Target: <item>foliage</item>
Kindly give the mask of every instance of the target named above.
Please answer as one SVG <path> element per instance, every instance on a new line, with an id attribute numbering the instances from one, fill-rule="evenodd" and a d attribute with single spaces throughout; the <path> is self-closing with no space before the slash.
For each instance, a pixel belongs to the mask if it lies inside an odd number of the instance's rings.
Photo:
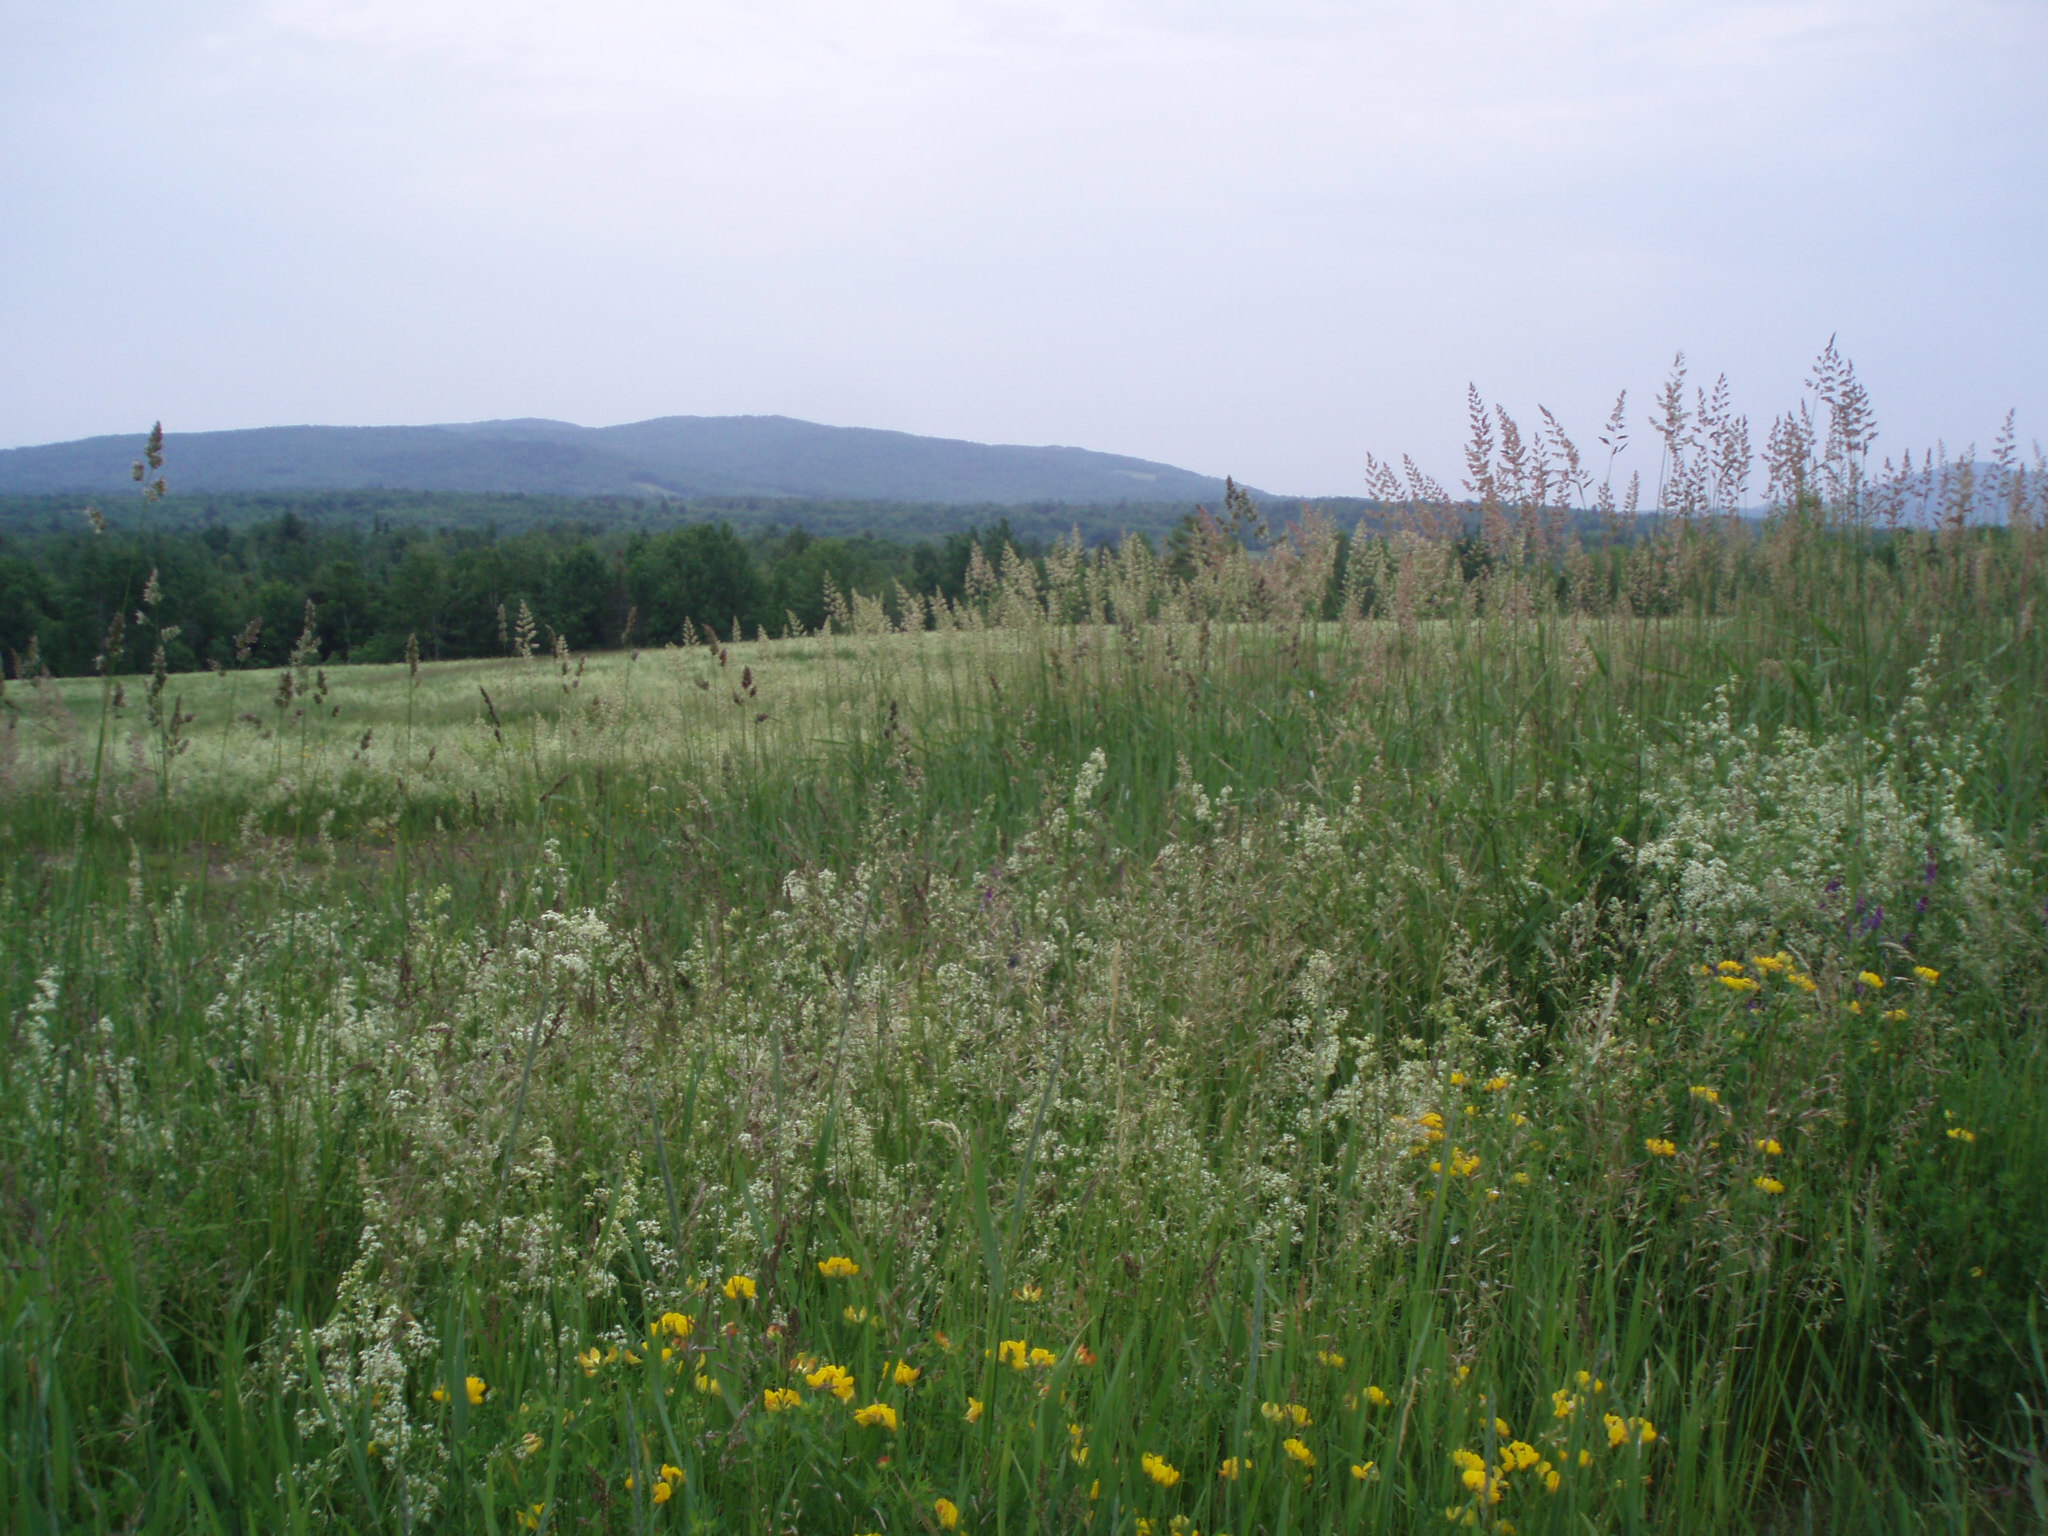
<path id="1" fill-rule="evenodd" d="M 958 594 L 907 605 L 840 588 L 821 634 L 582 657 L 540 646 L 481 662 L 326 668 L 316 623 L 283 668 L 167 682 L 153 723 L 114 677 L 9 683 L 0 788 L 5 1258 L 0 1275 L 0 1487 L 13 1529 L 1410 1531 L 2020 1531 L 2044 1517 L 2040 1300 L 2048 1281 L 2044 917 L 2048 526 L 1873 533 L 1820 508 L 1750 531 L 1683 519 L 1609 551 L 1491 547 L 1475 569 L 1418 525 L 1351 550 L 1310 519 L 1259 555 L 1203 531 L 1180 578 L 1146 545 L 964 553 Z M 169 580 L 143 612 L 159 637 L 176 614 Z"/>

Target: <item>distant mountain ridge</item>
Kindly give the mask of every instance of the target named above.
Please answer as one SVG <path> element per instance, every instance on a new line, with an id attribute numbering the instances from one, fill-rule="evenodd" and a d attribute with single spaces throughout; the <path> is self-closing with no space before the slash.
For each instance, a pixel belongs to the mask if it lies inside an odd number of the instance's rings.
<path id="1" fill-rule="evenodd" d="M 1216 502 L 1224 481 L 1161 463 L 1071 447 L 994 445 L 875 429 L 832 427 L 780 416 L 674 416 L 597 429 L 538 418 L 412 427 L 289 426 L 215 432 L 167 433 L 165 447 L 172 488 L 184 493 L 379 489 L 476 493 L 667 498 L 746 496 L 1002 505 Z M 0 451 L 0 493 L 112 495 L 127 485 L 141 432 Z"/>

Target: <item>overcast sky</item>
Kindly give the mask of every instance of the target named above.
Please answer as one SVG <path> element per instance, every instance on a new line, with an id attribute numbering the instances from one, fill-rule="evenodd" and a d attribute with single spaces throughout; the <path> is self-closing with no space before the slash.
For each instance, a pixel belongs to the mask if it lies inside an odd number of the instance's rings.
<path id="1" fill-rule="evenodd" d="M 63 0 L 0 0 L 0 446 L 140 429 L 553 417 L 596 425 L 670 414 L 770 413 L 998 442 L 1064 443 L 1153 457 L 1288 493 L 1358 493 L 1365 452 L 1408 452 L 1452 478 L 1468 380 L 1519 414 L 1548 403 L 1587 439 L 1625 384 L 1638 421 L 1678 347 L 1761 420 L 1795 399 L 1810 357 L 1836 332 L 1876 395 L 1884 448 L 1988 437 L 2016 405 L 2023 439 L 2048 431 L 2048 4 L 2041 0 L 1421 0 Z"/>

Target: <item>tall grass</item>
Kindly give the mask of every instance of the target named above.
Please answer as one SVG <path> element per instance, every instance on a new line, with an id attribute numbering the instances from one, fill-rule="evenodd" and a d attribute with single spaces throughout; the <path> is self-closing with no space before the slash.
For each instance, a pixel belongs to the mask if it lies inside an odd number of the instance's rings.
<path id="1" fill-rule="evenodd" d="M 1218 537 L 1183 581 L 1135 547 L 983 572 L 970 606 L 922 616 L 847 602 L 836 633 L 769 644 L 495 663 L 196 680 L 187 753 L 129 751 L 112 695 L 16 683 L 5 801 L 5 1271 L 0 1273 L 0 1491 L 13 1529 L 263 1530 L 1151 1530 L 2024 1530 L 2043 1520 L 2041 1294 L 2048 1263 L 2041 846 L 2048 754 L 2040 528 L 1873 529 L 1796 495 L 1761 535 L 1695 515 L 1609 546 L 1545 546 L 1504 490 L 1488 558 L 1466 572 L 1417 497 L 1412 532 L 1348 547 L 1313 525 L 1257 560 Z"/>

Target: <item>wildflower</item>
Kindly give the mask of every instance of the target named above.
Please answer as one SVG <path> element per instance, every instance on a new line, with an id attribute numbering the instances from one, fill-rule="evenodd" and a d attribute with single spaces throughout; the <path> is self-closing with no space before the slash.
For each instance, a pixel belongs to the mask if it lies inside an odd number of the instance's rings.
<path id="1" fill-rule="evenodd" d="M 1510 1081 L 1505 1075 L 1496 1075 L 1481 1085 L 1484 1092 L 1498 1092 L 1505 1091 L 1510 1085 Z"/>
<path id="2" fill-rule="evenodd" d="M 970 1396 L 967 1400 L 968 1404 L 964 1417 L 966 1422 L 971 1424 L 980 1422 L 986 1407 L 981 1399 Z"/>
<path id="3" fill-rule="evenodd" d="M 483 1404 L 490 1390 L 484 1379 L 478 1376 L 470 1375 L 465 1378 L 466 1395 L 471 1406 L 479 1406 Z"/>
<path id="4" fill-rule="evenodd" d="M 855 1392 L 855 1378 L 843 1368 L 833 1364 L 826 1364 L 805 1375 L 806 1383 L 815 1390 L 829 1390 L 843 1402 L 850 1401 Z"/>
<path id="5" fill-rule="evenodd" d="M 1511 1177 L 1511 1182 L 1519 1186 L 1528 1186 L 1531 1182 L 1530 1175 L 1525 1171 L 1517 1171 Z"/>
<path id="6" fill-rule="evenodd" d="M 1092 1366 L 1097 1362 L 1097 1355 L 1084 1344 L 1076 1345 L 1075 1354 L 1075 1362 L 1083 1367 Z"/>
<path id="7" fill-rule="evenodd" d="M 1376 1385 L 1368 1385 L 1365 1390 L 1364 1395 L 1367 1402 L 1376 1407 L 1385 1407 L 1391 1403 L 1391 1398 L 1383 1389 Z"/>
<path id="8" fill-rule="evenodd" d="M 689 1316 L 672 1311 L 662 1314 L 657 1323 L 657 1330 L 678 1339 L 687 1339 L 694 1332 L 694 1321 Z"/>
<path id="9" fill-rule="evenodd" d="M 1041 1301 L 1043 1296 L 1043 1290 L 1041 1286 L 1035 1285 L 1025 1285 L 1017 1288 L 1013 1294 L 1015 1300 L 1021 1303 L 1031 1304 Z"/>
<path id="10" fill-rule="evenodd" d="M 911 1366 L 898 1360 L 891 1369 L 892 1379 L 897 1386 L 907 1388 L 915 1385 L 922 1373 L 920 1368 Z"/>
<path id="11" fill-rule="evenodd" d="M 1589 1450 L 1582 1448 L 1578 1454 L 1578 1465 L 1583 1468 L 1593 1465 L 1593 1456 Z"/>
<path id="12" fill-rule="evenodd" d="M 1568 1418 L 1575 1413 L 1580 1403 L 1580 1398 L 1564 1389 L 1558 1389 L 1552 1392 L 1553 1414 L 1556 1419 Z"/>
<path id="13" fill-rule="evenodd" d="M 430 1400 L 436 1404 L 444 1404 L 450 1400 L 450 1394 L 445 1386 L 436 1384 L 429 1393 Z"/>
<path id="14" fill-rule="evenodd" d="M 1252 1464 L 1249 1458 L 1228 1457 L 1219 1466 L 1219 1478 L 1228 1481 L 1237 1481 L 1242 1472 L 1251 1468 Z"/>
<path id="15" fill-rule="evenodd" d="M 1783 1182 L 1769 1175 L 1759 1175 L 1751 1181 L 1757 1189 L 1769 1195 L 1775 1196 L 1784 1192 L 1786 1187 Z"/>
<path id="16" fill-rule="evenodd" d="M 1955 1126 L 1947 1129 L 1946 1134 L 1949 1139 L 1963 1143 L 1973 1143 L 1976 1138 L 1974 1132 L 1963 1127 Z"/>
<path id="17" fill-rule="evenodd" d="M 1537 1464 L 1541 1458 L 1536 1450 L 1525 1442 L 1517 1440 L 1507 1445 L 1502 1455 L 1502 1465 L 1517 1472 L 1524 1471 Z"/>
<path id="18" fill-rule="evenodd" d="M 858 1325 L 868 1320 L 869 1310 L 864 1307 L 859 1307 L 849 1304 L 842 1309 L 842 1316 L 848 1324 Z"/>
<path id="19" fill-rule="evenodd" d="M 604 1357 L 596 1347 L 593 1346 L 579 1353 L 576 1358 L 586 1376 L 593 1376 L 604 1362 Z"/>
<path id="20" fill-rule="evenodd" d="M 1028 1346 L 1025 1340 L 1006 1340 L 999 1343 L 997 1352 L 999 1361 L 1021 1371 L 1028 1367 Z"/>
<path id="21" fill-rule="evenodd" d="M 1146 1452 L 1141 1455 L 1141 1469 L 1148 1478 L 1159 1486 L 1169 1488 L 1177 1484 L 1181 1476 L 1180 1471 L 1155 1453 Z"/>
<path id="22" fill-rule="evenodd" d="M 1376 1462 L 1369 1461 L 1362 1463 L 1355 1463 L 1351 1465 L 1350 1471 L 1353 1478 L 1362 1483 L 1376 1474 Z"/>
<path id="23" fill-rule="evenodd" d="M 1782 1144 L 1775 1138 L 1769 1136 L 1756 1139 L 1754 1144 L 1757 1150 L 1769 1156 L 1779 1155 L 1783 1152 Z"/>
<path id="24" fill-rule="evenodd" d="M 543 1448 L 543 1439 L 538 1433 L 528 1432 L 522 1436 L 517 1454 L 522 1460 L 536 1453 Z"/>
<path id="25" fill-rule="evenodd" d="M 721 1390 L 720 1383 L 711 1375 L 702 1371 L 695 1373 L 693 1383 L 696 1390 L 700 1393 L 708 1395 L 717 1395 Z"/>
<path id="26" fill-rule="evenodd" d="M 1882 990 L 1886 984 L 1885 979 L 1876 973 L 1866 970 L 1858 973 L 1857 979 L 1860 984 L 1874 990 Z"/>
<path id="27" fill-rule="evenodd" d="M 1268 1422 L 1276 1424 L 1291 1424 L 1294 1428 L 1309 1427 L 1313 1421 L 1308 1409 L 1302 1404 L 1282 1404 L 1267 1402 L 1261 1405 L 1261 1414 Z"/>
<path id="28" fill-rule="evenodd" d="M 1316 1458 L 1312 1450 L 1298 1437 L 1290 1437 L 1283 1441 L 1282 1449 L 1288 1457 L 1308 1469 L 1313 1469 L 1316 1464 Z"/>
<path id="29" fill-rule="evenodd" d="M 1628 1436 L 1626 1424 L 1622 1417 L 1611 1412 L 1603 1416 L 1603 1422 L 1606 1427 L 1610 1448 L 1619 1447 L 1626 1443 Z"/>
<path id="30" fill-rule="evenodd" d="M 1921 965 L 1912 968 L 1912 974 L 1923 983 L 1930 985 L 1938 981 L 1940 974 L 1938 970 Z"/>
<path id="31" fill-rule="evenodd" d="M 1694 1085 L 1689 1088 L 1690 1095 L 1709 1103 L 1717 1103 L 1721 1100 L 1717 1089 L 1706 1085 Z"/>
<path id="32" fill-rule="evenodd" d="M 1789 973 L 1787 978 L 1790 983 L 1801 990 L 1810 994 L 1817 990 L 1817 983 L 1808 975 L 1798 972 Z"/>
<path id="33" fill-rule="evenodd" d="M 1561 1484 L 1561 1474 L 1546 1462 L 1539 1463 L 1538 1474 L 1542 1480 L 1547 1491 L 1551 1493 L 1557 1492 Z"/>
<path id="34" fill-rule="evenodd" d="M 855 1423 L 863 1427 L 881 1427 L 892 1432 L 898 1428 L 898 1418 L 895 1408 L 885 1403 L 876 1402 L 856 1411 L 854 1415 Z"/>
<path id="35" fill-rule="evenodd" d="M 657 1505 L 666 1504 L 673 1496 L 673 1487 L 665 1481 L 658 1481 L 653 1487 L 651 1494 L 651 1501 Z"/>
<path id="36" fill-rule="evenodd" d="M 1449 1080 L 1452 1086 L 1464 1086 L 1468 1080 L 1465 1073 L 1458 1071 L 1452 1071 Z"/>
<path id="37" fill-rule="evenodd" d="M 1786 958 L 1776 955 L 1760 955 L 1752 957 L 1751 964 L 1757 970 L 1765 974 L 1783 974 L 1788 968 Z"/>
<path id="38" fill-rule="evenodd" d="M 1742 962 L 1734 959 L 1725 959 L 1717 963 L 1716 970 L 1723 975 L 1739 975 L 1743 973 L 1745 968 Z"/>
<path id="39" fill-rule="evenodd" d="M 800 1394 L 796 1390 L 788 1388 L 768 1388 L 763 1392 L 763 1406 L 768 1413 L 776 1413 L 799 1407 L 801 1400 Z"/>
<path id="40" fill-rule="evenodd" d="M 1041 1347 L 1032 1347 L 1028 1353 L 1028 1362 L 1031 1366 L 1041 1368 L 1049 1367 L 1057 1363 L 1058 1356 L 1052 1351 Z"/>
<path id="41" fill-rule="evenodd" d="M 948 1498 L 940 1497 L 935 1501 L 934 1510 L 939 1526 L 946 1530 L 952 1530 L 958 1527 L 960 1519 L 960 1512 L 956 1504 Z"/>
<path id="42" fill-rule="evenodd" d="M 1346 1364 L 1346 1359 L 1343 1354 L 1331 1351 L 1318 1351 L 1316 1357 L 1319 1363 L 1330 1369 L 1340 1369 Z"/>
<path id="43" fill-rule="evenodd" d="M 1651 1155 L 1668 1158 L 1676 1156 L 1677 1148 L 1675 1143 L 1667 1139 L 1653 1137 L 1645 1140 L 1645 1148 Z"/>
<path id="44" fill-rule="evenodd" d="M 681 1485 L 686 1479 L 686 1474 L 682 1468 L 669 1464 L 663 1464 L 659 1471 L 659 1477 L 662 1482 L 671 1486 Z"/>
<path id="45" fill-rule="evenodd" d="M 1748 977 L 1739 975 L 1724 975 L 1717 978 L 1718 983 L 1739 995 L 1759 990 L 1759 983 Z"/>
<path id="46" fill-rule="evenodd" d="M 757 1283 L 748 1275 L 734 1274 L 725 1281 L 722 1290 L 727 1299 L 735 1301 L 744 1300 L 751 1301 L 757 1298 Z"/>
<path id="47" fill-rule="evenodd" d="M 1505 1420 L 1496 1417 L 1494 1421 L 1495 1434 L 1502 1440 L 1510 1439 L 1512 1434 L 1511 1428 Z"/>
<path id="48" fill-rule="evenodd" d="M 834 1255 L 818 1263 L 818 1268 L 821 1275 L 827 1279 L 850 1278 L 859 1275 L 859 1265 L 852 1260 L 843 1256 Z"/>

